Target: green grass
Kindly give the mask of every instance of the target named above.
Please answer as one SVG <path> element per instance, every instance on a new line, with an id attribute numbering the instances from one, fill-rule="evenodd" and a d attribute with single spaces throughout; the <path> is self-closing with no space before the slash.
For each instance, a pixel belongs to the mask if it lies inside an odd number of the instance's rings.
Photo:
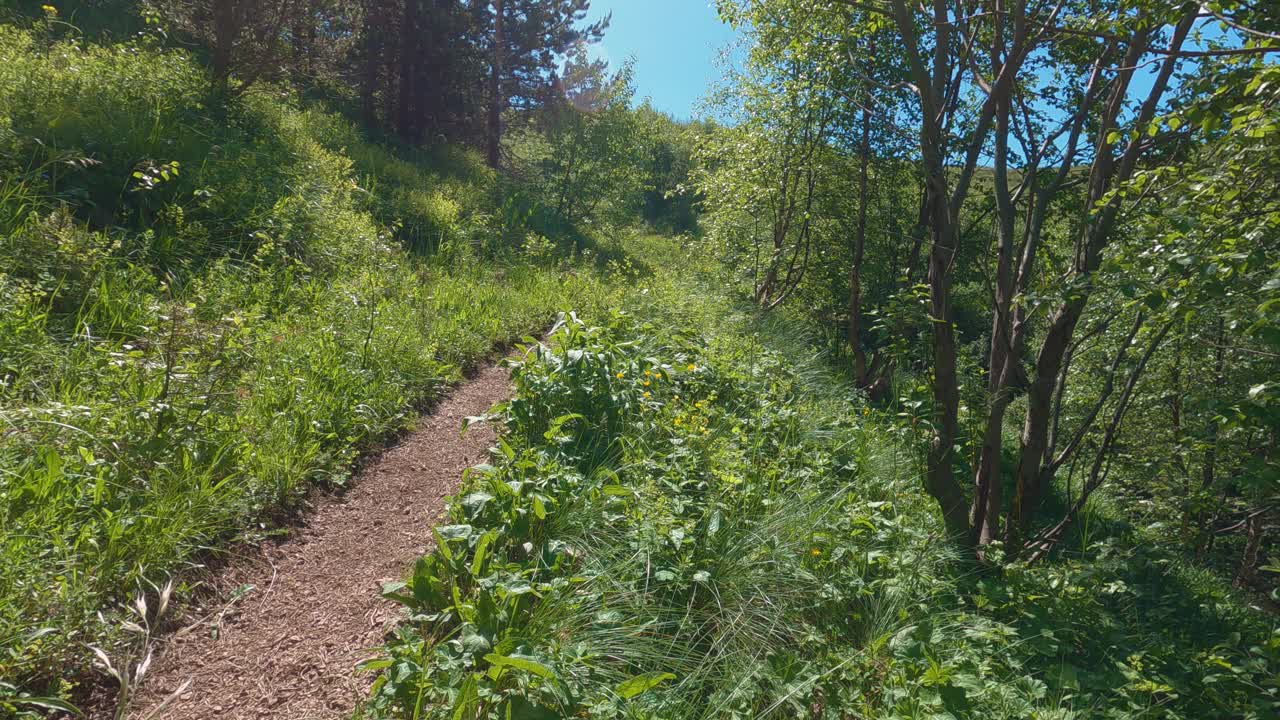
<path id="1" fill-rule="evenodd" d="M 682 269 L 642 280 L 613 317 L 566 323 L 535 359 L 515 364 L 516 399 L 496 412 L 506 425 L 500 452 L 470 474 L 437 535 L 438 546 L 404 583 L 386 589 L 408 609 L 407 621 L 371 669 L 381 673 L 366 715 L 391 718 L 591 717 L 596 718 L 1140 718 L 1271 717 L 1279 706 L 1280 637 L 1273 620 L 1134 539 L 1098 533 L 1071 553 L 1040 565 L 1002 564 L 976 569 L 945 541 L 935 506 L 920 485 L 922 438 L 908 407 L 872 408 L 847 386 L 841 370 L 816 357 L 804 322 L 783 313 L 759 317 L 729 298 L 701 267 L 697 248 L 643 237 L 627 245 L 645 265 Z"/>
<path id="2" fill-rule="evenodd" d="M 507 427 L 501 456 L 473 474 L 438 538 L 442 548 L 422 562 L 406 586 L 388 588 L 415 617 L 390 647 L 371 712 L 400 717 L 684 717 L 791 716 L 812 706 L 853 707 L 870 702 L 849 679 L 902 625 L 913 594 L 880 586 L 925 583 L 939 574 L 945 553 L 889 553 L 909 535 L 924 538 L 936 524 L 910 528 L 892 504 L 914 466 L 904 448 L 869 444 L 850 410 L 861 402 L 820 363 L 800 363 L 769 346 L 797 340 L 797 333 L 739 312 L 732 302 L 682 273 L 652 278 L 627 302 L 628 312 L 598 326 L 568 321 L 538 359 L 515 366 L 516 399 L 501 412 Z M 690 252 L 669 242 L 649 240 L 634 252 L 657 266 Z"/>
<path id="3" fill-rule="evenodd" d="M 167 578 L 178 577 L 177 600 L 187 595 L 186 570 L 297 502 L 310 487 L 345 484 L 356 457 L 409 426 L 420 411 L 498 347 L 547 327 L 563 307 L 593 308 L 604 302 L 613 275 L 541 247 L 529 258 L 493 203 L 494 178 L 472 154 L 447 148 L 413 152 L 369 143 L 349 122 L 265 85 L 235 100 L 215 95 L 206 70 L 191 58 L 146 38 L 102 47 L 62 37 L 64 30 L 39 22 L 25 30 L 0 23 L 0 712 L 31 711 L 31 696 L 66 698 L 92 673 L 90 645 L 118 659 L 137 643 L 122 606 L 139 592 L 154 599 Z"/>

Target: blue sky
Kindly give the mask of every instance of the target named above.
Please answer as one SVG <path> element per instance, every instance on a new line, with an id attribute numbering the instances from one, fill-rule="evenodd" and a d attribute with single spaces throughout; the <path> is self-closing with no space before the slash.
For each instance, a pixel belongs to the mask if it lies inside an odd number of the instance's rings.
<path id="1" fill-rule="evenodd" d="M 654 107 L 681 119 L 689 119 L 712 81 L 719 77 L 720 71 L 716 62 L 720 50 L 727 46 L 734 37 L 733 31 L 720 22 L 711 0 L 592 0 L 590 19 L 594 20 L 612 12 L 612 23 L 595 55 L 608 59 L 615 69 L 630 56 L 636 59 L 637 100 L 651 97 Z"/>

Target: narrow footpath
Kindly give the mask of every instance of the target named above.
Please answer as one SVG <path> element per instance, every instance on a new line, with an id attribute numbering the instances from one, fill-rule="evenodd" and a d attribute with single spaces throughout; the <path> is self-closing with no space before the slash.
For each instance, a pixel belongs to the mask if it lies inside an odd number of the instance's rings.
<path id="1" fill-rule="evenodd" d="M 172 720 L 237 720 L 244 719 L 319 720 L 346 718 L 364 697 L 373 677 L 355 675 L 354 666 L 371 655 L 397 617 L 397 608 L 379 597 L 380 583 L 400 578 L 431 543 L 430 527 L 440 519 L 444 497 L 455 492 L 464 469 L 483 460 L 494 439 L 493 430 L 480 426 L 460 435 L 463 418 L 482 414 L 510 393 L 507 370 L 497 366 L 484 369 L 443 399 L 433 414 L 422 419 L 419 428 L 367 465 L 345 495 L 323 499 L 304 525 L 282 542 L 268 544 L 224 570 L 215 578 L 218 598 L 187 620 L 200 623 L 169 638 L 150 671 L 130 717 Z M 236 602 L 236 590 L 253 587 Z M 157 706 L 171 696 L 173 700 L 163 709 Z"/>

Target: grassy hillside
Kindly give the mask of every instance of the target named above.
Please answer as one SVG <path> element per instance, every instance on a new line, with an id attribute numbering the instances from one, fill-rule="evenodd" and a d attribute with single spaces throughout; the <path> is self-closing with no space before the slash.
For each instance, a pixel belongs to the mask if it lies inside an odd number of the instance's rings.
<path id="1" fill-rule="evenodd" d="M 504 225 L 493 199 L 496 178 L 469 153 L 454 150 L 408 151 L 369 142 L 345 118 L 296 101 L 288 90 L 263 84 L 238 97 L 220 96 L 200 62 L 145 37 L 123 44 L 91 45 L 55 23 L 38 22 L 24 29 L 0 23 L 0 528 L 0 708 L 30 707 L 17 693 L 62 695 L 88 666 L 90 644 L 111 650 L 123 635 L 113 609 L 139 591 L 151 592 L 207 553 L 260 526 L 250 522 L 296 502 L 310 486 L 341 486 L 356 456 L 410 423 L 419 409 L 499 345 L 547 326 L 562 306 L 592 307 L 604 288 L 592 269 L 571 273 L 545 244 L 525 253 L 519 228 Z"/>

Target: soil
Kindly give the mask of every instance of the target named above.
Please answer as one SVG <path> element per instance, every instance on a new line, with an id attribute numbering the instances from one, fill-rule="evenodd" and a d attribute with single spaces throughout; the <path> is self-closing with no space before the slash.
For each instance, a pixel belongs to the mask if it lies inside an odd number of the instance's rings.
<path id="1" fill-rule="evenodd" d="M 396 606 L 379 598 L 381 584 L 402 578 L 411 564 L 431 548 L 431 527 L 441 519 L 444 498 L 456 491 L 464 469 L 483 461 L 495 438 L 491 428 L 479 425 L 460 435 L 464 417 L 480 415 L 510 394 L 506 369 L 488 367 L 451 393 L 403 441 L 366 465 L 346 494 L 319 499 L 315 512 L 288 539 L 254 549 L 246 558 L 229 564 L 213 580 L 217 589 L 207 607 L 189 611 L 188 627 L 168 639 L 145 680 L 130 717 L 171 720 L 248 719 L 317 720 L 348 717 L 366 696 L 373 676 L 355 672 L 356 665 L 371 656 L 400 616 Z"/>

